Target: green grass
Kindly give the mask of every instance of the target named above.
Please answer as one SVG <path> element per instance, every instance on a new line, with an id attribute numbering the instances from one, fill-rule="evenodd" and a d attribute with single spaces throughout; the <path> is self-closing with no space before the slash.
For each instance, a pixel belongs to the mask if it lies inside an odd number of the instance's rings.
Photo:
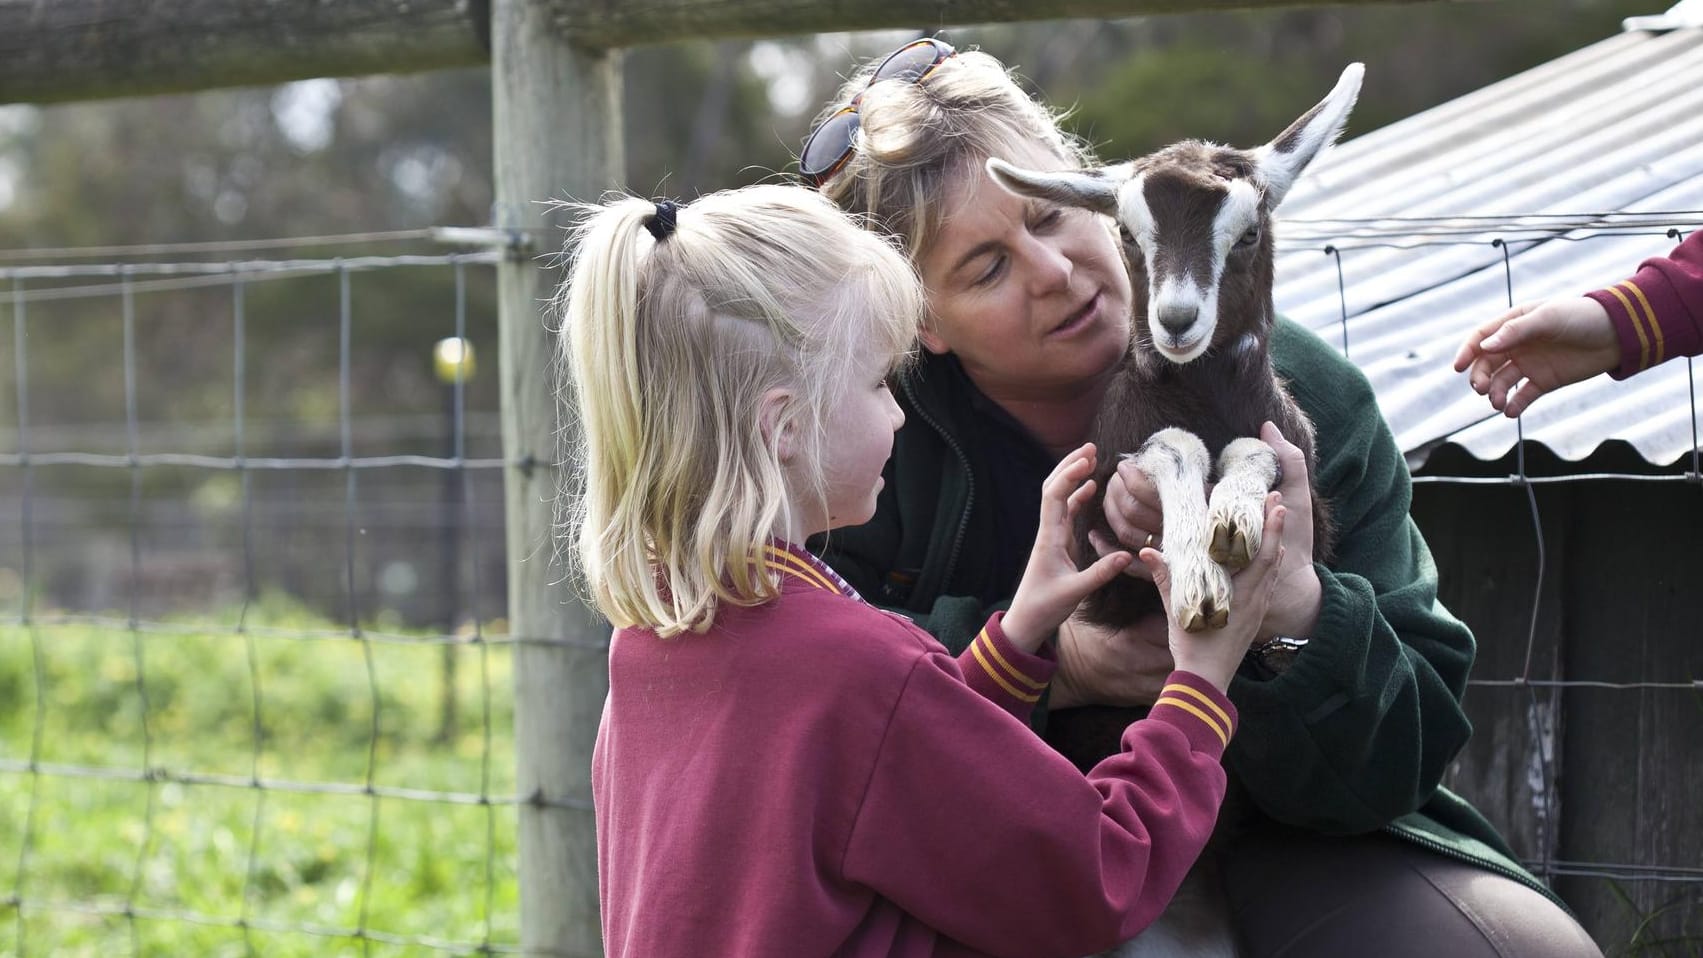
<path id="1" fill-rule="evenodd" d="M 0 770 L 0 958 L 27 955 L 440 955 L 518 941 L 515 810 L 510 806 L 291 790 L 298 785 L 394 788 L 509 798 L 514 792 L 510 653 L 507 645 L 456 645 L 457 720 L 447 736 L 440 735 L 444 646 L 302 636 L 339 627 L 273 599 L 249 611 L 248 622 L 262 634 L 234 632 L 235 615 L 147 632 L 82 624 L 0 625 L 0 761 L 95 769 L 96 775 Z M 361 928 L 381 939 L 314 933 Z M 233 785 L 184 782 L 183 778 L 236 778 Z M 248 785 L 254 777 L 286 787 L 258 789 Z"/>

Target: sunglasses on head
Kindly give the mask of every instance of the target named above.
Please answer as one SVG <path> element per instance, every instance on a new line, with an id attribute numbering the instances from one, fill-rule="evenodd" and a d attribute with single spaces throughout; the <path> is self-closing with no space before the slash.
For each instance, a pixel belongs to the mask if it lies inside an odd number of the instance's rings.
<path id="1" fill-rule="evenodd" d="M 803 143 L 799 159 L 799 173 L 814 186 L 819 187 L 837 173 L 852 155 L 856 135 L 861 125 L 857 108 L 864 92 L 860 92 L 849 104 L 828 117 L 811 132 Z M 864 90 L 883 80 L 899 79 L 918 84 L 957 51 L 949 44 L 936 38 L 922 38 L 906 44 L 887 56 L 871 74 Z"/>

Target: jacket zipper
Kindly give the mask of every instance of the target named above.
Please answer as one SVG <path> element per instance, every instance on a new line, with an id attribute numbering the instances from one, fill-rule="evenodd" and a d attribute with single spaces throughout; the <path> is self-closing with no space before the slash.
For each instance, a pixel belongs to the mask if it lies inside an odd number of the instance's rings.
<path id="1" fill-rule="evenodd" d="M 975 501 L 975 483 L 968 456 L 955 438 L 947 432 L 931 414 L 920 399 L 910 377 L 906 376 L 901 381 L 906 393 L 918 415 L 939 435 L 956 456 L 964 474 L 966 488 L 965 501 L 941 580 L 941 591 L 952 579 Z"/>

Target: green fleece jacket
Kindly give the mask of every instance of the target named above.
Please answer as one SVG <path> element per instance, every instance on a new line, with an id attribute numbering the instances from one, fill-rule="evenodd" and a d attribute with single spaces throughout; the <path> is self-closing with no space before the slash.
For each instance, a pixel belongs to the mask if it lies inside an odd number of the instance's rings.
<path id="1" fill-rule="evenodd" d="M 1317 566 L 1324 593 L 1318 627 L 1290 670 L 1266 681 L 1246 666 L 1229 690 L 1244 720 L 1224 762 L 1258 808 L 1274 821 L 1324 834 L 1345 835 L 1381 830 L 1506 875 L 1555 896 L 1522 867 L 1494 828 L 1468 803 L 1439 785 L 1445 772 L 1472 732 L 1460 701 L 1476 650 L 1470 630 L 1439 603 L 1433 558 L 1410 514 L 1410 476 L 1363 373 L 1305 328 L 1281 319 L 1272 341 L 1273 363 L 1316 428 L 1315 488 L 1330 502 L 1339 537 L 1332 566 Z M 1008 603 L 1011 585 L 993 581 L 997 511 L 986 450 L 976 449 L 966 424 L 977 412 L 973 386 L 932 355 L 902 376 L 899 399 L 907 418 L 896 439 L 874 520 L 864 526 L 836 531 L 820 547 L 823 558 L 867 598 L 910 616 L 955 654 L 966 648 L 993 609 Z"/>

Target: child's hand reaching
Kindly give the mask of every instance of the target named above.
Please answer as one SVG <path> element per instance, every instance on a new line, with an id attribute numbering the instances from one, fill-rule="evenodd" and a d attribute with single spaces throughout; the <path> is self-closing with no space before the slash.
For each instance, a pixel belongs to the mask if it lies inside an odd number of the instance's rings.
<path id="1" fill-rule="evenodd" d="M 1273 492 L 1266 497 L 1264 537 L 1259 551 L 1250 564 L 1232 576 L 1232 604 L 1228 623 L 1222 628 L 1190 633 L 1178 625 L 1172 609 L 1169 568 L 1161 552 L 1151 548 L 1141 549 L 1140 559 L 1149 569 L 1164 604 L 1169 631 L 1169 643 L 1176 668 L 1197 674 L 1224 692 L 1263 624 L 1275 587 L 1284 551 L 1281 542 L 1287 510 L 1281 504 L 1281 494 Z"/>
<path id="2" fill-rule="evenodd" d="M 1113 579 L 1134 560 L 1128 551 L 1118 551 L 1103 556 L 1087 569 L 1079 570 L 1071 548 L 1074 535 L 1074 518 L 1082 504 L 1094 496 L 1096 484 L 1088 478 L 1095 470 L 1096 450 L 1092 444 L 1086 444 L 1066 456 L 1043 483 L 1039 528 L 1026 570 L 1001 624 L 1007 638 L 1016 646 L 1031 653 L 1066 620 L 1084 598 Z"/>

